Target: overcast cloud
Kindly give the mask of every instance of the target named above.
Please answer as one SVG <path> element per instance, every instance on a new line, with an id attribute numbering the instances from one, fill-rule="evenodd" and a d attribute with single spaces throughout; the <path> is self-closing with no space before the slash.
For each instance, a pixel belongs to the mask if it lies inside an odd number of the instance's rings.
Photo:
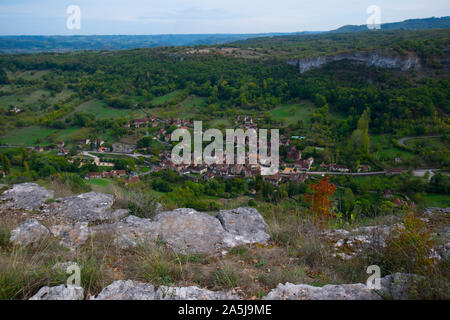
<path id="1" fill-rule="evenodd" d="M 334 29 L 347 24 L 366 24 L 366 8 L 370 5 L 377 5 L 381 8 L 382 22 L 391 22 L 414 18 L 450 16 L 450 0 L 429 0 L 425 1 L 403 0 L 317 0 L 313 1 L 291 0 L 264 1 L 260 0 L 193 0 L 189 1 L 177 0 L 61 0 L 0 0 L 0 35 L 54 35 L 77 34 L 149 34 L 226 33 L 252 33 L 310 31 L 318 31 Z M 67 15 L 66 10 L 69 5 L 78 5 L 81 10 L 81 30 L 69 30 L 66 26 Z"/>

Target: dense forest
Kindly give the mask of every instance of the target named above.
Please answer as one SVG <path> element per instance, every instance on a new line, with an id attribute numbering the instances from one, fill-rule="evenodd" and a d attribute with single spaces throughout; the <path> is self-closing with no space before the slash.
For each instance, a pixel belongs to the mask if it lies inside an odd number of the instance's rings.
<path id="1" fill-rule="evenodd" d="M 65 141 L 72 157 L 78 153 L 77 140 L 104 138 L 108 147 L 119 141 L 133 141 L 141 152 L 152 155 L 152 163 L 157 164 L 160 154 L 166 147 L 155 139 L 160 127 L 141 130 L 124 127 L 128 120 L 156 115 L 165 118 L 179 117 L 190 120 L 203 120 L 206 128 L 218 125 L 222 129 L 233 124 L 239 115 L 251 115 L 261 127 L 280 128 L 280 134 L 306 136 L 305 140 L 292 141 L 292 145 L 302 151 L 304 159 L 314 157 L 316 171 L 321 163 L 339 163 L 355 171 L 363 164 L 370 164 L 374 170 L 383 170 L 398 166 L 400 162 L 403 168 L 449 168 L 448 140 L 450 103 L 449 52 L 449 30 L 423 30 L 415 31 L 396 30 L 379 32 L 285 36 L 246 40 L 220 46 L 170 47 L 116 51 L 88 51 L 80 52 L 0 55 L 0 81 L 3 85 L 0 94 L 0 131 L 4 144 L 13 144 L 54 146 Z M 381 49 L 395 56 L 417 56 L 422 67 L 418 70 L 404 70 L 365 66 L 345 60 L 332 62 L 316 69 L 300 74 L 295 66 L 287 63 L 288 59 Z M 80 169 L 56 158 L 35 155 L 28 159 L 15 150 L 4 155 L 21 169 L 16 175 L 33 179 L 67 171 L 83 176 L 90 171 L 101 171 L 94 165 Z M 301 189 L 287 185 L 277 191 L 268 183 L 257 188 L 244 182 L 232 197 L 248 193 L 251 188 L 262 192 L 260 198 L 271 202 L 299 194 Z M 398 138 L 425 135 L 443 136 L 431 144 L 400 145 Z M 394 190 L 401 190 L 420 200 L 416 194 L 436 189 L 425 184 L 414 190 L 412 181 L 405 179 Z M 153 189 L 159 189 L 177 198 L 186 189 L 151 182 Z M 441 191 L 445 189 L 446 177 L 435 177 Z M 135 165 L 115 163 L 115 167 L 132 169 Z M 288 148 L 283 145 L 280 150 L 282 158 L 287 158 Z M 163 131 L 170 133 L 177 127 L 166 124 Z M 355 187 L 352 191 L 360 195 L 368 195 Z M 195 193 L 183 199 L 195 199 L 199 194 Z M 388 188 L 389 179 L 379 183 Z M 354 182 L 344 180 L 343 185 L 349 186 Z M 43 165 L 46 160 L 55 165 Z"/>
<path id="2" fill-rule="evenodd" d="M 260 299 L 281 284 L 311 284 L 313 290 L 337 290 L 339 298 L 353 298 L 347 294 L 365 289 L 369 267 L 379 266 L 385 279 L 393 274 L 392 283 L 402 274 L 417 280 L 400 294 L 421 299 L 448 299 L 448 269 L 450 186 L 450 29 L 415 30 L 446 22 L 433 20 L 402 23 L 376 31 L 284 35 L 252 38 L 198 38 L 193 46 L 175 46 L 193 38 L 115 38 L 106 49 L 107 38 L 64 38 L 55 46 L 101 49 L 84 51 L 0 54 L 0 281 L 0 299 L 28 299 L 44 286 L 65 284 L 67 277 L 55 262 L 75 261 L 82 266 L 82 285 L 88 298 L 96 295 L 107 285 L 120 278 L 146 282 L 156 287 L 193 285 L 214 290 L 236 290 L 250 300 Z M 171 152 L 178 143 L 172 134 L 177 128 L 195 132 L 195 121 L 202 121 L 203 130 L 215 128 L 225 136 L 227 129 L 279 129 L 279 163 L 277 174 L 263 175 L 262 165 L 244 164 L 174 163 Z M 187 248 L 208 247 L 223 237 L 223 242 L 234 242 L 233 247 L 211 252 L 174 250 L 176 242 Z M 0 47 L 13 45 L 26 51 L 33 43 L 24 38 L 0 40 Z M 21 247 L 12 242 L 22 230 L 38 246 Z M 47 243 L 27 234 L 36 228 L 52 235 Z M 48 50 L 52 38 L 40 39 L 37 51 Z M 264 242 L 245 240 L 248 234 L 264 235 Z M 140 43 L 149 47 L 128 49 Z M 70 220 L 78 215 L 89 220 Z M 301 68 L 301 64 L 310 64 L 311 68 Z M 227 210 L 232 218 L 222 216 Z M 212 141 L 203 141 L 204 148 Z"/>

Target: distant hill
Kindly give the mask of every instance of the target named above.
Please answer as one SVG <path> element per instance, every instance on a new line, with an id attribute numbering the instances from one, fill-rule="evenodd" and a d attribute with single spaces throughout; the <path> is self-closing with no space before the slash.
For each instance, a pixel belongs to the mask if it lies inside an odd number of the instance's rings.
<path id="1" fill-rule="evenodd" d="M 282 33 L 238 34 L 218 34 L 146 35 L 94 35 L 72 36 L 0 36 L 0 54 L 19 53 L 60 52 L 64 52 L 84 50 L 122 50 L 142 48 L 177 46 L 217 45 L 245 40 L 258 39 L 276 38 L 286 36 L 298 36 L 303 37 L 314 36 L 318 34 L 349 33 L 368 31 L 367 26 L 356 26 L 348 25 L 332 31 L 326 32 L 302 31 L 304 32 Z M 450 17 L 405 20 L 402 22 L 382 24 L 381 30 L 417 30 L 450 28 Z"/>
<path id="2" fill-rule="evenodd" d="M 268 37 L 284 35 L 287 33 L 266 33 L 264 34 L 194 34 L 172 35 L 104 35 L 74 36 L 0 36 L 0 53 L 26 53 L 49 52 L 62 52 L 82 50 L 120 50 L 140 48 L 162 47 L 169 46 L 185 46 L 208 45 L 221 44 L 241 40 L 259 37 Z"/>
<path id="3" fill-rule="evenodd" d="M 400 22 L 389 23 L 381 24 L 381 30 L 414 30 L 437 29 L 443 29 L 450 28 L 450 17 L 449 16 L 445 17 L 437 18 L 436 17 L 421 19 L 411 19 Z M 337 33 L 344 33 L 357 32 L 368 31 L 367 25 L 359 25 L 361 26 L 353 25 L 346 25 L 330 32 Z"/>

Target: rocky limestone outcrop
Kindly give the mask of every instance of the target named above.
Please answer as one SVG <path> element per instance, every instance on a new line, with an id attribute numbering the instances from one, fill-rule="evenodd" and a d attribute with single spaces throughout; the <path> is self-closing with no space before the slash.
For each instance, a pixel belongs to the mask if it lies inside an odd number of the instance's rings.
<path id="1" fill-rule="evenodd" d="M 42 240 L 50 236 L 50 232 L 48 228 L 39 223 L 36 219 L 29 219 L 21 224 L 18 228 L 14 229 L 11 233 L 10 242 L 16 245 L 27 246 Z"/>
<path id="2" fill-rule="evenodd" d="M 46 189 L 42 187 L 35 183 L 23 183 L 14 185 L 9 190 L 4 191 L 0 198 L 0 209 L 10 208 L 14 209 L 31 210 L 37 210 L 44 204 L 46 200 L 54 197 L 54 192 Z"/>
<path id="3" fill-rule="evenodd" d="M 266 244 L 270 238 L 266 231 L 267 226 L 262 217 L 255 208 L 240 208 L 233 210 L 223 210 L 216 216 L 186 208 L 182 208 L 171 211 L 164 211 L 157 214 L 153 220 L 128 215 L 129 211 L 125 209 L 113 209 L 114 199 L 113 195 L 91 192 L 69 197 L 56 199 L 56 201 L 48 204 L 43 203 L 54 194 L 35 184 L 24 183 L 11 187 L 4 196 L 13 207 L 39 208 L 39 219 L 49 218 L 54 225 L 49 227 L 51 235 L 60 239 L 62 245 L 73 250 L 85 244 L 87 240 L 91 235 L 103 233 L 113 237 L 114 241 L 124 250 L 144 242 L 162 240 L 179 253 L 188 253 L 211 254 L 224 251 L 238 245 L 255 243 Z M 19 234 L 29 233 L 30 241 L 34 241 L 44 230 L 47 236 L 49 230 L 33 219 L 33 223 L 29 222 L 30 226 L 24 225 L 16 231 L 18 239 Z M 37 201 L 36 205 L 31 205 L 31 201 Z M 15 240 L 20 245 L 19 240 Z"/>
<path id="4" fill-rule="evenodd" d="M 351 230 L 335 229 L 325 230 L 321 235 L 333 245 L 333 256 L 338 257 L 344 260 L 348 260 L 353 258 L 371 246 L 378 246 L 385 247 L 385 241 L 395 227 L 402 227 L 401 222 L 390 226 L 386 225 L 359 227 Z"/>
<path id="5" fill-rule="evenodd" d="M 52 235 L 60 239 L 61 239 L 60 244 L 72 250 L 84 245 L 87 240 L 92 233 L 90 228 L 87 222 L 80 222 L 70 225 L 56 225 L 50 227 L 50 231 Z"/>
<path id="6" fill-rule="evenodd" d="M 443 208 L 433 207 L 429 207 L 424 210 L 424 215 L 428 217 L 430 217 L 438 215 L 446 215 L 450 214 L 450 208 Z"/>
<path id="7" fill-rule="evenodd" d="M 322 288 L 304 284 L 294 284 L 290 283 L 280 284 L 266 295 L 262 300 L 370 300 L 393 299 L 409 299 L 410 285 L 417 279 L 417 275 L 396 273 L 380 279 L 381 286 L 380 290 L 371 289 L 362 283 L 356 284 L 324 285 Z M 213 291 L 194 286 L 184 287 L 177 287 L 161 286 L 157 288 L 151 284 L 130 280 L 117 280 L 103 289 L 98 295 L 92 296 L 89 300 L 242 300 L 243 298 L 234 291 Z M 83 289 L 78 287 L 68 287 L 64 285 L 54 287 L 44 287 L 30 300 L 78 300 L 83 299 L 84 295 Z"/>
<path id="8" fill-rule="evenodd" d="M 195 286 L 185 287 L 174 287 L 160 286 L 157 290 L 153 285 L 136 281 L 128 280 L 119 280 L 106 287 L 96 296 L 91 298 L 91 300 L 233 300 L 240 299 L 240 297 L 231 291 L 227 292 L 221 291 L 211 291 L 206 289 L 202 289 Z"/>
<path id="9" fill-rule="evenodd" d="M 302 284 L 295 285 L 290 283 L 280 284 L 275 288 L 271 290 L 267 296 L 262 299 L 267 300 L 376 300 L 385 299 L 404 300 L 409 299 L 409 294 L 411 285 L 421 278 L 419 276 L 411 274 L 396 273 L 384 277 L 380 279 L 381 288 L 378 290 L 370 288 L 363 284 L 352 284 L 326 285 L 322 287 L 318 287 Z"/>
<path id="10" fill-rule="evenodd" d="M 213 254 L 243 244 L 257 243 L 266 244 L 270 238 L 266 231 L 266 225 L 262 217 L 255 209 L 247 208 L 241 208 L 231 211 L 223 211 L 219 214 L 219 218 L 193 209 L 182 208 L 164 212 L 155 216 L 154 220 L 130 216 L 115 224 L 103 225 L 96 226 L 92 228 L 94 232 L 114 233 L 116 242 L 120 247 L 125 249 L 136 245 L 140 242 L 161 240 L 178 252 L 183 253 Z M 234 225 L 239 222 L 239 226 Z"/>
<path id="11" fill-rule="evenodd" d="M 229 247 L 233 246 L 233 240 L 231 235 L 223 229 L 222 225 L 218 219 L 205 213 L 199 212 L 192 209 L 177 209 L 172 211 L 163 212 L 157 215 L 152 228 L 155 235 L 162 239 L 173 248 L 180 252 L 185 253 L 189 252 L 198 253 L 213 253 L 223 248 Z"/>
<path id="12" fill-rule="evenodd" d="M 420 69 L 421 65 L 419 57 L 411 54 L 406 56 L 394 55 L 390 52 L 386 52 L 377 50 L 375 51 L 368 51 L 344 53 L 335 55 L 323 56 L 302 59 L 294 60 L 288 60 L 287 63 L 298 67 L 301 74 L 313 69 L 319 68 L 331 62 L 347 60 L 353 63 L 362 64 L 368 67 L 374 66 L 382 68 L 397 69 L 404 71 L 415 69 Z"/>
<path id="13" fill-rule="evenodd" d="M 128 280 L 118 280 L 106 287 L 96 296 L 89 298 L 92 300 L 156 300 L 155 289 L 153 285 L 136 281 Z"/>
<path id="14" fill-rule="evenodd" d="M 43 211 L 51 215 L 58 216 L 74 222 L 97 222 L 116 221 L 128 214 L 128 210 L 120 209 L 115 210 L 112 207 L 114 203 L 114 196 L 112 195 L 95 192 L 90 192 L 65 198 L 60 198 L 55 202 L 48 205 Z"/>
<path id="15" fill-rule="evenodd" d="M 267 229 L 267 225 L 262 217 L 256 209 L 252 208 L 238 208 L 233 210 L 221 210 L 217 217 L 221 223 L 224 229 L 234 236 L 234 240 L 239 244 L 252 243 L 258 243 L 265 244 L 269 241 L 270 237 L 265 231 Z"/>
<path id="16" fill-rule="evenodd" d="M 156 298 L 160 300 L 237 300 L 242 299 L 241 297 L 232 291 L 211 291 L 206 289 L 202 289 L 195 286 L 183 287 L 174 287 L 160 286 L 156 293 Z"/>
<path id="17" fill-rule="evenodd" d="M 28 300 L 84 300 L 84 288 L 80 287 L 69 286 L 63 285 L 52 287 L 44 287 L 39 290 L 37 294 L 36 294 Z"/>
<path id="18" fill-rule="evenodd" d="M 271 290 L 267 296 L 262 299 L 267 300 L 381 300 L 380 296 L 363 284 L 326 285 L 323 287 L 316 287 L 304 284 L 295 285 L 290 283 L 280 284 L 275 288 Z"/>
<path id="19" fill-rule="evenodd" d="M 410 294 L 411 286 L 414 286 L 414 283 L 424 278 L 418 275 L 402 273 L 393 273 L 395 274 L 384 276 L 386 277 L 381 278 L 381 288 L 378 293 L 385 299 L 406 300 L 410 298 Z"/>

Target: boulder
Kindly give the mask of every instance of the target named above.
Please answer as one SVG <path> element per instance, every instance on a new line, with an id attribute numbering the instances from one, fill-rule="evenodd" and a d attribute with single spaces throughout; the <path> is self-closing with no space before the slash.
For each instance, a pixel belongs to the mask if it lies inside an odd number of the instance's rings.
<path id="1" fill-rule="evenodd" d="M 217 217 L 225 230 L 229 232 L 234 238 L 236 244 L 258 243 L 265 244 L 269 241 L 270 237 L 266 232 L 267 225 L 262 217 L 256 209 L 252 208 L 239 208 L 232 210 L 221 210 Z"/>
<path id="2" fill-rule="evenodd" d="M 410 288 L 414 285 L 415 282 L 424 278 L 420 276 L 412 274 L 397 273 L 380 278 L 381 289 L 374 289 L 369 289 L 365 284 L 354 284 L 326 285 L 322 287 L 318 287 L 302 284 L 295 285 L 290 283 L 280 284 L 275 289 L 271 290 L 267 296 L 262 299 L 267 300 L 372 300 L 389 299 L 400 300 L 409 299 Z"/>
<path id="3" fill-rule="evenodd" d="M 92 300 L 155 300 L 155 289 L 153 285 L 131 280 L 118 280 L 106 287 L 96 296 L 89 298 Z"/>
<path id="4" fill-rule="evenodd" d="M 225 211 L 220 213 L 222 221 L 215 217 L 192 209 L 181 208 L 176 210 L 163 212 L 155 216 L 154 220 L 141 218 L 134 216 L 129 216 L 117 223 L 99 225 L 91 228 L 95 233 L 100 232 L 114 234 L 116 243 L 123 249 L 129 248 L 146 241 L 155 241 L 159 239 L 164 241 L 178 252 L 183 253 L 213 254 L 238 245 L 250 243 L 267 243 L 269 236 L 265 231 L 265 222 L 255 209 L 240 208 L 232 211 Z M 228 227 L 230 231 L 226 229 L 224 225 Z"/>
<path id="5" fill-rule="evenodd" d="M 212 254 L 225 247 L 231 247 L 234 241 L 232 236 L 224 230 L 218 219 L 205 213 L 194 211 L 196 210 L 183 208 L 161 213 L 156 216 L 154 222 L 151 226 L 152 233 L 166 242 L 177 251 L 183 253 L 188 252 L 204 254 Z"/>
<path id="6" fill-rule="evenodd" d="M 156 292 L 156 299 L 159 300 L 237 300 L 242 299 L 237 295 L 230 291 L 211 291 L 206 289 L 202 289 L 195 286 L 183 287 L 174 287 L 160 286 Z"/>
<path id="7" fill-rule="evenodd" d="M 120 248 L 125 249 L 136 246 L 137 244 L 156 240 L 157 236 L 154 234 L 153 227 L 154 224 L 152 220 L 138 217 L 130 215 L 118 222 L 114 223 L 97 225 L 90 227 L 91 234 L 98 234 L 113 235 L 114 241 Z"/>
<path id="8" fill-rule="evenodd" d="M 7 208 L 29 210 L 36 210 L 40 208 L 45 202 L 48 198 L 53 198 L 55 192 L 47 190 L 35 183 L 23 183 L 14 185 L 9 190 L 4 191 L 0 199 L 3 203 L 0 204 L 0 208 Z"/>
<path id="9" fill-rule="evenodd" d="M 402 223 L 397 223 L 390 226 L 386 225 L 372 226 L 368 226 L 352 229 L 350 231 L 342 229 L 336 229 L 326 230 L 322 232 L 323 237 L 331 243 L 334 251 L 332 255 L 340 258 L 344 260 L 349 260 L 357 256 L 370 247 L 384 247 L 386 239 L 388 238 L 394 228 L 398 226 L 402 228 Z"/>
<path id="10" fill-rule="evenodd" d="M 415 285 L 413 283 L 424 278 L 417 275 L 412 274 L 398 273 L 393 273 L 395 274 L 384 276 L 386 277 L 381 278 L 381 290 L 379 291 L 382 296 L 388 299 L 401 300 L 408 300 L 410 295 L 410 287 Z"/>
<path id="11" fill-rule="evenodd" d="M 90 226 L 89 228 L 88 222 L 79 222 L 72 225 L 59 225 L 51 226 L 50 229 L 51 233 L 56 237 L 61 239 L 60 244 L 72 250 L 84 245 L 91 233 Z"/>
<path id="12" fill-rule="evenodd" d="M 25 246 L 35 243 L 46 238 L 50 235 L 50 231 L 46 227 L 41 224 L 35 219 L 29 219 L 21 224 L 18 228 L 14 229 L 11 233 L 10 242 L 14 243 L 13 244 Z"/>
<path id="13" fill-rule="evenodd" d="M 194 286 L 186 287 L 173 287 L 161 286 L 156 290 L 153 285 L 136 281 L 128 280 L 119 280 L 106 287 L 96 296 L 91 298 L 91 300 L 236 300 L 241 298 L 232 292 L 216 292 Z"/>
<path id="14" fill-rule="evenodd" d="M 84 300 L 84 289 L 81 287 L 77 287 L 62 285 L 52 287 L 44 287 L 39 290 L 37 294 L 30 298 L 29 300 Z"/>
<path id="15" fill-rule="evenodd" d="M 450 242 L 445 243 L 447 244 L 439 245 L 436 250 L 441 257 L 442 259 L 447 260 L 450 258 Z"/>
<path id="16" fill-rule="evenodd" d="M 128 214 L 128 210 L 121 209 L 115 210 L 111 208 L 114 202 L 114 196 L 112 195 L 95 192 L 90 192 L 82 194 L 58 199 L 58 201 L 48 205 L 45 211 L 52 215 L 61 217 L 73 222 L 97 222 L 116 221 Z"/>
<path id="17" fill-rule="evenodd" d="M 280 284 L 275 288 L 271 290 L 267 296 L 262 299 L 265 300 L 380 300 L 381 297 L 365 285 L 359 284 L 326 285 L 322 287 L 316 287 L 304 284 L 295 285 L 290 283 Z"/>

